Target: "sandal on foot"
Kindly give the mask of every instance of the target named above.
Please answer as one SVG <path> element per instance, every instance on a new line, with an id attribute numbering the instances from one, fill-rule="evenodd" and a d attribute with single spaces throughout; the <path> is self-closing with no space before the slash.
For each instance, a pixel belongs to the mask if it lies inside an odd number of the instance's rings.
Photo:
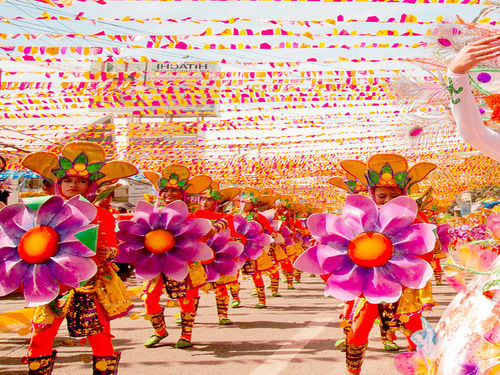
<path id="1" fill-rule="evenodd" d="M 156 345 L 162 340 L 168 336 L 168 332 L 164 333 L 166 334 L 161 335 L 157 333 L 155 333 L 152 335 L 150 337 L 144 344 L 144 346 L 148 348 L 152 347 Z"/>

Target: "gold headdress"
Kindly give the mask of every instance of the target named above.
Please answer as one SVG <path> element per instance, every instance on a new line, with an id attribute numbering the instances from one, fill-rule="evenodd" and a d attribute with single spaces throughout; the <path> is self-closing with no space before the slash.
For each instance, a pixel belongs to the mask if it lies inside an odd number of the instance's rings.
<path id="1" fill-rule="evenodd" d="M 27 155 L 22 162 L 23 166 L 55 182 L 59 179 L 67 176 L 72 177 L 84 177 L 96 182 L 97 185 L 101 185 L 106 182 L 115 181 L 121 178 L 132 176 L 138 173 L 137 168 L 130 163 L 122 161 L 115 161 L 105 162 L 105 150 L 98 144 L 91 142 L 72 142 L 66 144 L 59 155 L 49 152 L 37 152 Z"/>
<path id="2" fill-rule="evenodd" d="M 210 177 L 203 175 L 201 175 L 190 178 L 190 174 L 189 169 L 181 165 L 173 164 L 164 168 L 161 172 L 161 174 L 151 171 L 145 171 L 144 176 L 152 183 L 154 188 L 159 191 L 167 187 L 175 188 L 187 193 L 198 194 L 209 187 L 212 181 Z"/>

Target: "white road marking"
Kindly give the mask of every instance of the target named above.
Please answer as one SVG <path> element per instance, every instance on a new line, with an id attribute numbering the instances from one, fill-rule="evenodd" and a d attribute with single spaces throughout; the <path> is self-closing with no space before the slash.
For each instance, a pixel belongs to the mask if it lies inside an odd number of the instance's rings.
<path id="1" fill-rule="evenodd" d="M 301 353 L 303 348 L 322 331 L 323 331 L 332 320 L 325 317 L 321 317 L 313 320 L 307 326 L 303 328 L 295 335 L 292 338 L 286 345 L 282 345 L 281 349 L 285 349 L 288 353 L 280 353 L 279 349 L 272 355 L 268 357 L 265 362 L 253 370 L 249 375 L 260 375 L 264 374 L 269 375 L 277 375 L 286 368 L 291 361 Z M 295 353 L 289 353 L 292 349 Z M 293 344 L 293 349 L 289 345 Z"/>

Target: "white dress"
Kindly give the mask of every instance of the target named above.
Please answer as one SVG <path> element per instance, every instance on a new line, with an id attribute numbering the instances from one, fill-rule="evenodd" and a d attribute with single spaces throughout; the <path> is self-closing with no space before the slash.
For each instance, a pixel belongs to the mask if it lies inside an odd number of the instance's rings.
<path id="1" fill-rule="evenodd" d="M 452 87 L 450 87 L 452 112 L 456 122 L 458 130 L 464 141 L 491 158 L 500 161 L 500 133 L 497 132 L 485 126 L 480 113 L 469 83 L 469 79 L 467 74 L 459 74 L 448 72 L 448 76 L 451 81 Z"/>

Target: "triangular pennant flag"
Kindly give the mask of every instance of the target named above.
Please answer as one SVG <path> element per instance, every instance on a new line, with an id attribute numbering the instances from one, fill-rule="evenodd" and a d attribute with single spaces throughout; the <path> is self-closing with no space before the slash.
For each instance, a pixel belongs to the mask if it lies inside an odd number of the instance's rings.
<path id="1" fill-rule="evenodd" d="M 74 234 L 75 239 L 76 238 L 83 244 L 93 251 L 96 252 L 97 245 L 98 227 L 99 226 L 95 226 L 91 228 L 78 233 Z"/>
<path id="2" fill-rule="evenodd" d="M 49 199 L 53 196 L 40 196 L 38 197 L 33 197 L 23 198 L 22 200 L 25 205 L 30 209 L 34 211 L 37 211 L 40 207 L 42 205 Z"/>

